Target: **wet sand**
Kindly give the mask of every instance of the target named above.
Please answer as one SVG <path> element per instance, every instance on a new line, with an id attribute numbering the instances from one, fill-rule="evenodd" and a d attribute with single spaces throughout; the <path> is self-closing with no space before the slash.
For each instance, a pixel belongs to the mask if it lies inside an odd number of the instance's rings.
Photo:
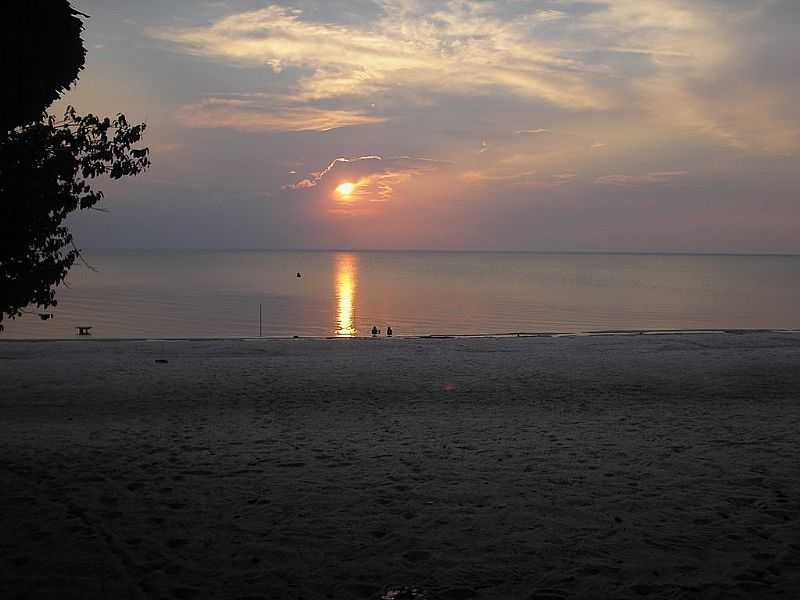
<path id="1" fill-rule="evenodd" d="M 0 342 L 0 598 L 207 598 L 374 599 L 403 586 L 417 586 L 428 599 L 695 598 L 794 598 L 800 588 L 800 333 L 754 333 L 556 338 L 123 342 Z"/>

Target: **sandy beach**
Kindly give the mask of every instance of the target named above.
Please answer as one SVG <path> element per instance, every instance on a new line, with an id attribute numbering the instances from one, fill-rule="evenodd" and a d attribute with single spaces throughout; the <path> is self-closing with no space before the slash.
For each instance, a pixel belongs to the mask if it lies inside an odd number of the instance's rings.
<path id="1" fill-rule="evenodd" d="M 0 598 L 86 598 L 379 599 L 389 591 L 415 587 L 427 599 L 706 598 L 794 598 L 800 589 L 800 333 L 761 333 L 468 339 L 0 342 Z"/>

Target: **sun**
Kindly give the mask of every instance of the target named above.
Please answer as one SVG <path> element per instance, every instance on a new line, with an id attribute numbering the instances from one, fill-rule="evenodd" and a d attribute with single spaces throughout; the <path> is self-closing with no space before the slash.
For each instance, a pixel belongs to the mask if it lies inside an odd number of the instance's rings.
<path id="1" fill-rule="evenodd" d="M 336 189 L 336 193 L 340 196 L 344 198 L 349 198 L 352 194 L 355 189 L 355 185 L 351 182 L 346 182 L 339 185 Z"/>

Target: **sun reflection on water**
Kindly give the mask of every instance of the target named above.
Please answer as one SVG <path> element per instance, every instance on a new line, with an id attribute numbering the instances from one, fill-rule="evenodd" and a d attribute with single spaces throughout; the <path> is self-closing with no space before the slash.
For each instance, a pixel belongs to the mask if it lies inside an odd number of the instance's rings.
<path id="1" fill-rule="evenodd" d="M 335 257 L 336 267 L 337 326 L 336 335 L 342 337 L 351 337 L 357 335 L 357 331 L 355 323 L 355 297 L 357 285 L 357 256 L 347 253 L 337 253 Z"/>

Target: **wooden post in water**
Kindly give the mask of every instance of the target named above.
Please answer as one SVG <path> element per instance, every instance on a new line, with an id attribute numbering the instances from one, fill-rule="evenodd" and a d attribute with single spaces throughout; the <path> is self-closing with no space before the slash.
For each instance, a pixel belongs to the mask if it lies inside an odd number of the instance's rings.
<path id="1" fill-rule="evenodd" d="M 259 306 L 259 337 L 262 337 L 262 303 L 260 303 Z"/>

